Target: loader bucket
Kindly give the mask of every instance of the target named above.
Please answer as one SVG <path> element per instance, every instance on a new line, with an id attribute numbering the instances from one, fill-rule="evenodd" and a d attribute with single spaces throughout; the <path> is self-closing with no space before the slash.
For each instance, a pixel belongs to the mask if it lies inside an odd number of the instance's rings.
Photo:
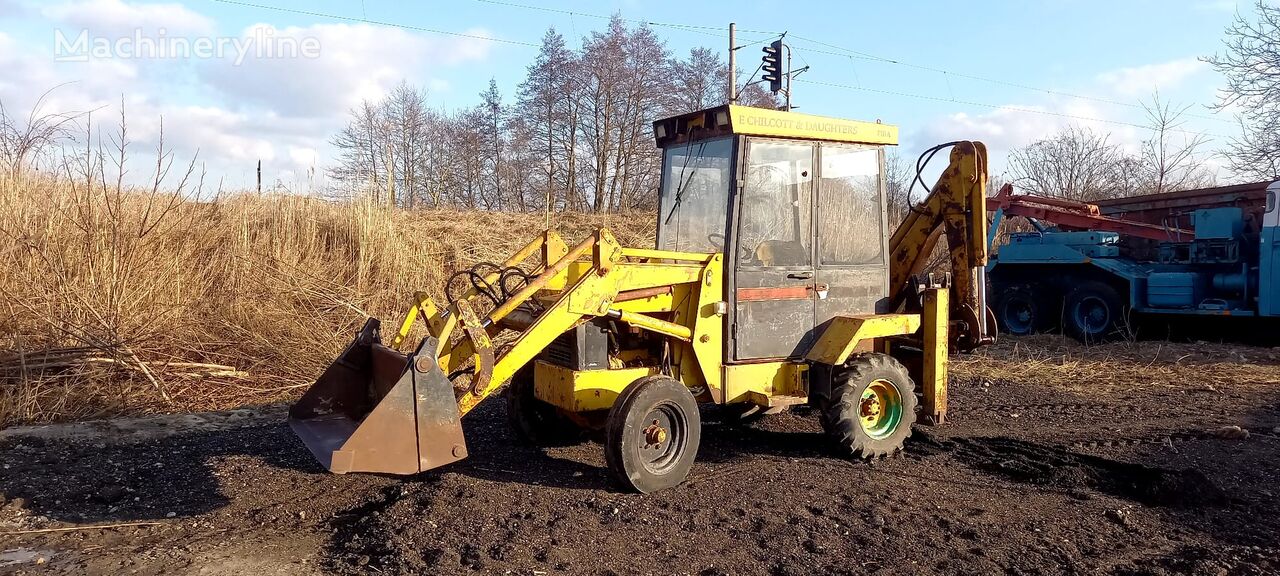
<path id="1" fill-rule="evenodd" d="M 379 320 L 370 318 L 356 337 L 289 411 L 289 425 L 324 468 L 334 473 L 361 472 L 411 474 L 437 467 L 465 458 L 467 454 L 460 423 L 460 414 L 451 383 L 434 359 L 435 338 L 426 337 L 413 354 L 405 354 L 381 344 Z"/>

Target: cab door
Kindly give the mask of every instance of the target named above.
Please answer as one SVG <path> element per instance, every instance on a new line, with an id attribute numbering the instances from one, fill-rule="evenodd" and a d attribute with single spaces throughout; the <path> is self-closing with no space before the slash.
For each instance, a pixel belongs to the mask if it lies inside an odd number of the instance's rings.
<path id="1" fill-rule="evenodd" d="M 880 147 L 849 144 L 824 143 L 820 145 L 820 157 L 815 214 L 818 298 L 816 304 L 816 322 L 820 328 L 834 316 L 883 313 L 888 291 L 888 241 L 885 202 L 885 183 L 882 175 L 883 151 Z"/>
<path id="2" fill-rule="evenodd" d="M 735 218 L 731 320 L 730 329 L 734 360 L 799 357 L 806 352 L 814 339 L 815 316 L 813 218 L 813 171 L 816 149 L 812 143 L 775 140 L 747 139 L 734 204 Z"/>
<path id="3" fill-rule="evenodd" d="M 1266 194 L 1266 201 L 1260 237 L 1261 244 L 1259 256 L 1260 278 L 1258 300 L 1259 315 L 1267 316 L 1280 316 L 1280 205 L 1277 201 L 1277 197 L 1280 193 L 1280 182 L 1275 182 L 1268 187 Z"/>

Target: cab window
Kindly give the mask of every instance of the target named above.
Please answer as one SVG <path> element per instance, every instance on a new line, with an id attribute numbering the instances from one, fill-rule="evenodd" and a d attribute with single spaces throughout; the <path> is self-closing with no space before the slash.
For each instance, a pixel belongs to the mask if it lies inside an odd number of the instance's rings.
<path id="1" fill-rule="evenodd" d="M 884 263 L 884 224 L 882 212 L 881 159 L 879 148 L 822 144 L 820 153 L 821 161 L 818 214 L 819 261 L 824 265 L 871 265 Z"/>
<path id="2" fill-rule="evenodd" d="M 804 143 L 749 140 L 744 186 L 739 202 L 739 265 L 779 267 L 803 267 L 811 264 L 811 218 L 813 145 Z"/>
<path id="3" fill-rule="evenodd" d="M 720 138 L 671 147 L 665 150 L 664 167 L 660 202 L 657 248 L 665 250 L 696 252 L 723 252 L 731 176 L 733 146 L 731 138 Z"/>

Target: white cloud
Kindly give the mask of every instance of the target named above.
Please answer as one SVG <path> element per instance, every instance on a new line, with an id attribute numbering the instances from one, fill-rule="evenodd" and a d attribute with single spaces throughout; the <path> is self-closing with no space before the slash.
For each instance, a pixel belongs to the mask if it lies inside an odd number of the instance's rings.
<path id="1" fill-rule="evenodd" d="M 314 116 L 343 114 L 364 99 L 378 99 L 397 83 L 421 70 L 427 73 L 486 59 L 492 45 L 488 41 L 469 38 L 437 38 L 418 35 L 402 30 L 362 24 L 352 25 L 344 24 L 278 28 L 265 24 L 255 24 L 242 32 L 241 38 L 270 36 L 274 38 L 311 39 L 319 44 L 319 58 L 276 58 L 251 55 L 237 66 L 230 58 L 202 63 L 201 76 L 231 101 L 265 106 L 284 116 Z M 437 85 L 433 78 L 415 79 L 418 84 Z M 484 30 L 470 30 L 467 34 L 484 35 Z"/>
<path id="2" fill-rule="evenodd" d="M 26 7 L 18 0 L 0 0 L 0 19 L 20 16 L 25 15 L 27 11 Z"/>
<path id="3" fill-rule="evenodd" d="M 1189 57 L 1161 63 L 1117 69 L 1099 74 L 1096 79 L 1111 91 L 1119 95 L 1145 97 L 1158 90 L 1165 90 L 1173 88 L 1195 75 L 1207 69 L 1207 64 L 1194 57 Z"/>
<path id="4" fill-rule="evenodd" d="M 79 0 L 52 5 L 43 9 L 42 14 L 56 22 L 80 29 L 86 29 L 99 36 L 128 36 L 139 30 L 148 35 L 156 35 L 162 28 L 168 36 L 212 35 L 216 27 L 212 20 L 179 4 L 154 4 L 126 3 L 121 0 Z"/>
<path id="5" fill-rule="evenodd" d="M 912 158 L 920 150 L 938 143 L 956 140 L 977 140 L 985 143 L 989 151 L 992 174 L 998 174 L 1004 171 L 1008 154 L 1013 150 L 1052 136 L 1069 125 L 1079 126 L 1107 136 L 1109 141 L 1131 151 L 1136 151 L 1144 132 L 1137 127 L 1119 124 L 1096 104 L 1083 99 L 1071 98 L 1036 104 L 1008 104 L 981 114 L 954 113 L 932 121 L 924 128 L 910 137 L 911 148 L 902 152 Z M 946 164 L 935 160 L 934 164 Z"/>
<path id="6" fill-rule="evenodd" d="M 448 69 L 489 59 L 492 43 L 476 38 L 443 38 L 364 24 L 285 27 L 257 24 L 229 34 L 232 39 L 242 40 L 267 35 L 278 40 L 313 38 L 320 46 L 318 58 L 282 58 L 251 52 L 236 66 L 234 53 L 218 59 L 188 60 L 157 58 L 94 58 L 87 62 L 60 62 L 53 59 L 51 40 L 21 41 L 0 31 L 0 102 L 13 114 L 24 117 L 44 91 L 56 87 L 44 101 L 44 112 L 93 111 L 94 134 L 115 133 L 122 104 L 126 112 L 134 166 L 131 177 L 146 180 L 150 155 L 160 139 L 162 121 L 164 142 L 180 164 L 199 154 L 214 182 L 226 175 L 228 187 L 251 186 L 256 162 L 262 159 L 265 182 L 304 180 L 313 167 L 320 171 L 335 155 L 327 140 L 346 123 L 348 110 L 363 98 L 378 99 L 402 80 L 437 91 L 447 91 L 448 83 L 436 76 Z M 31 9 L 65 31 L 86 28 L 93 37 L 156 35 L 163 28 L 166 39 L 227 36 L 211 18 L 178 4 L 146 4 L 117 0 L 73 0 Z M 487 31 L 476 29 L 466 33 L 486 37 Z M 15 0 L 0 0 L 1 9 Z"/>

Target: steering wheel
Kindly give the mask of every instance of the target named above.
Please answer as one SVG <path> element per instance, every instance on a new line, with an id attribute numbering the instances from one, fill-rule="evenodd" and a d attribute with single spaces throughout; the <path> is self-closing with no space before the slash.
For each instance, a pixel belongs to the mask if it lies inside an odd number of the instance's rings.
<path id="1" fill-rule="evenodd" d="M 707 236 L 708 242 L 714 247 L 719 249 L 723 251 L 725 243 L 725 238 L 724 234 L 718 233 L 712 233 Z"/>

